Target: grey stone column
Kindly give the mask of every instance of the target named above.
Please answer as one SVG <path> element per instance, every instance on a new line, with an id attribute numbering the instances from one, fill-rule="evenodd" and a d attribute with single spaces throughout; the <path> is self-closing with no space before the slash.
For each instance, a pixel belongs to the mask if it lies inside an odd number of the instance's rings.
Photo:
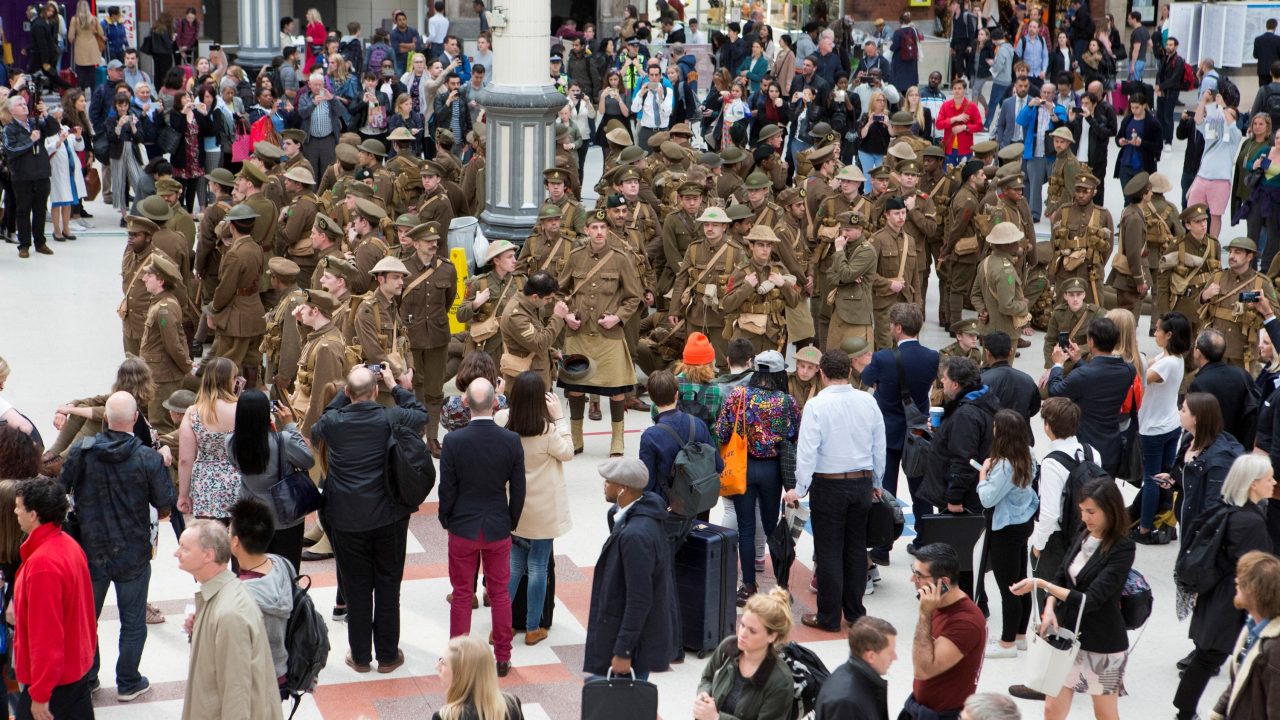
<path id="1" fill-rule="evenodd" d="M 239 51 L 236 62 L 247 69 L 251 68 L 255 69 L 270 65 L 272 58 L 281 54 L 279 24 L 280 16 L 280 3 L 276 0 L 238 0 L 238 28 Z"/>
<path id="2" fill-rule="evenodd" d="M 537 211 L 545 196 L 541 172 L 555 164 L 554 119 L 567 100 L 551 85 L 548 77 L 550 2 L 507 2 L 505 8 L 507 27 L 494 29 L 494 74 L 492 82 L 477 98 L 486 110 L 486 160 L 485 181 L 486 207 L 480 218 L 486 237 L 520 242 L 528 237 L 536 221 Z"/>

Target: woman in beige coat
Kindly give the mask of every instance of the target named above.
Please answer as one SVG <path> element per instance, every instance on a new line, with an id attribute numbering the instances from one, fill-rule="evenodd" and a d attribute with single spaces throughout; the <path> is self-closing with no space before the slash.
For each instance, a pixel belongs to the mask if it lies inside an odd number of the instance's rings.
<path id="1" fill-rule="evenodd" d="M 100 24 L 90 11 L 88 0 L 80 0 L 77 6 L 76 14 L 69 24 L 68 33 L 68 40 L 73 50 L 73 58 L 78 87 L 85 90 L 87 95 L 96 86 L 97 68 L 101 63 L 106 39 Z"/>
<path id="2" fill-rule="evenodd" d="M 517 376 L 511 388 L 507 390 L 509 408 L 499 413 L 495 421 L 520 435 L 524 453 L 526 491 L 524 509 L 519 523 L 512 533 L 510 596 L 514 598 L 521 581 L 528 574 L 525 645 L 534 645 L 547 637 L 548 631 L 541 624 L 548 583 L 548 566 L 552 553 L 554 539 L 567 533 L 571 526 L 563 467 L 574 455 L 573 443 L 558 397 L 549 392 L 539 373 L 525 372 Z"/>

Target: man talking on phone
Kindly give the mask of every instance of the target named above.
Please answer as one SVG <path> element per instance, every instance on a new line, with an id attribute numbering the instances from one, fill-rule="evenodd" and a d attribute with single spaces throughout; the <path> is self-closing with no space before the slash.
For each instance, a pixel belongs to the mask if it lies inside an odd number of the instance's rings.
<path id="1" fill-rule="evenodd" d="M 906 700 L 901 718 L 937 718 L 941 720 L 958 720 L 965 700 L 976 691 L 987 634 L 986 621 L 978 607 L 960 588 L 957 580 L 960 572 L 959 555 L 951 546 L 943 543 L 933 543 L 917 549 L 911 570 L 911 577 L 919 604 L 919 613 L 912 643 L 911 653 L 914 678 L 912 692 Z"/>

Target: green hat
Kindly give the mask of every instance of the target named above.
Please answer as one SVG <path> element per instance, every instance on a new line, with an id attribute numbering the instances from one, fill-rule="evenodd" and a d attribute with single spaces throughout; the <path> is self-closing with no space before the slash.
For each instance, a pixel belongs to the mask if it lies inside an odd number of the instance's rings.
<path id="1" fill-rule="evenodd" d="M 608 213 L 604 208 L 600 208 L 589 214 L 586 223 L 588 226 L 598 223 L 609 223 Z"/>
<path id="2" fill-rule="evenodd" d="M 247 204 L 241 203 L 233 207 L 224 218 L 230 221 L 253 220 L 260 217 L 259 213 Z"/>
<path id="3" fill-rule="evenodd" d="M 820 363 L 822 356 L 822 352 L 815 346 L 809 345 L 795 352 L 794 358 L 798 362 L 807 362 L 816 365 Z"/>
<path id="4" fill-rule="evenodd" d="M 615 160 L 615 165 L 627 165 L 635 163 L 646 156 L 645 150 L 635 145 L 628 145 L 619 152 Z"/>
<path id="5" fill-rule="evenodd" d="M 223 186 L 229 188 L 233 188 L 235 183 L 235 177 L 228 169 L 219 167 L 204 176 L 209 181 Z"/>
<path id="6" fill-rule="evenodd" d="M 255 156 L 264 161 L 275 163 L 284 157 L 283 149 L 273 143 L 265 141 L 259 141 L 253 145 L 253 152 Z"/>
<path id="7" fill-rule="evenodd" d="M 766 189 L 771 187 L 772 183 L 768 176 L 761 172 L 755 171 L 750 174 L 744 182 L 745 188 L 749 190 Z"/>
<path id="8" fill-rule="evenodd" d="M 668 160 L 675 162 L 680 162 L 686 158 L 684 151 L 677 143 L 668 140 L 661 143 L 659 148 L 662 155 Z"/>
<path id="9" fill-rule="evenodd" d="M 1059 293 L 1078 292 L 1086 292 L 1087 288 L 1083 279 L 1078 277 L 1073 277 L 1065 280 L 1059 288 Z"/>
<path id="10" fill-rule="evenodd" d="M 415 242 L 434 241 L 438 242 L 441 236 L 439 223 L 433 221 L 417 225 L 408 231 L 408 235 L 411 240 Z"/>
<path id="11" fill-rule="evenodd" d="M 489 246 L 484 259 L 484 264 L 488 264 L 505 252 L 518 250 L 517 246 L 505 239 L 493 241 Z"/>
<path id="12" fill-rule="evenodd" d="M 1019 142 L 1014 142 L 999 149 L 996 156 L 1003 162 L 1010 162 L 1021 159 L 1025 149 L 1024 143 Z"/>
<path id="13" fill-rule="evenodd" d="M 380 141 L 370 138 L 362 142 L 357 149 L 381 158 L 386 156 L 387 152 L 384 144 Z"/>
<path id="14" fill-rule="evenodd" d="M 314 227 L 332 239 L 336 240 L 342 237 L 344 233 L 342 226 L 332 218 L 323 213 L 317 213 L 315 217 Z"/>
<path id="15" fill-rule="evenodd" d="M 169 397 L 162 402 L 162 407 L 171 412 L 182 414 L 196 401 L 196 394 L 190 390 L 180 389 L 169 395 Z"/>
<path id="16" fill-rule="evenodd" d="M 334 276 L 345 279 L 350 285 L 359 274 L 358 270 L 354 264 L 341 257 L 332 255 L 322 257 L 319 264 L 321 268 Z"/>
<path id="17" fill-rule="evenodd" d="M 138 203 L 138 209 L 143 216 L 157 223 L 163 224 L 173 217 L 173 209 L 163 198 L 158 195 L 151 195 L 144 199 Z"/>
<path id="18" fill-rule="evenodd" d="M 335 155 L 340 164 L 348 168 L 355 165 L 358 160 L 356 147 L 352 145 L 344 143 L 339 143 L 335 149 Z"/>
<path id="19" fill-rule="evenodd" d="M 387 214 L 383 208 L 370 200 L 365 198 L 357 198 L 355 202 L 357 212 L 373 223 L 377 223 L 382 219 L 387 217 Z"/>
<path id="20" fill-rule="evenodd" d="M 735 204 L 726 209 L 726 216 L 733 222 L 750 219 L 755 215 L 749 207 L 743 204 Z"/>
<path id="21" fill-rule="evenodd" d="M 731 146 L 720 153 L 721 158 L 724 164 L 729 165 L 734 165 L 750 158 L 746 152 L 737 146 Z"/>
<path id="22" fill-rule="evenodd" d="M 151 234 L 157 232 L 160 228 L 156 223 L 145 217 L 136 215 L 130 215 L 125 218 L 128 232 L 139 232 Z"/>
<path id="23" fill-rule="evenodd" d="M 438 143 L 453 146 L 456 142 L 456 138 L 450 129 L 441 127 L 435 131 L 435 138 Z"/>
<path id="24" fill-rule="evenodd" d="M 723 162 L 720 156 L 713 152 L 704 152 L 698 156 L 697 163 L 708 168 L 713 169 L 718 168 L 723 166 Z"/>
<path id="25" fill-rule="evenodd" d="M 181 183 L 171 178 L 162 178 L 155 181 L 156 195 L 165 195 L 175 193 L 183 192 L 183 187 Z"/>
<path id="26" fill-rule="evenodd" d="M 419 223 L 417 216 L 409 213 L 405 213 L 398 216 L 393 223 L 396 227 L 407 228 L 412 228 L 418 225 Z"/>
<path id="27" fill-rule="evenodd" d="M 253 163 L 244 162 L 238 176 L 248 179 L 260 186 L 268 181 L 268 176 L 264 170 Z"/>
<path id="28" fill-rule="evenodd" d="M 855 227 L 859 228 L 864 227 L 864 218 L 859 214 L 852 211 L 846 211 L 838 215 L 837 218 L 842 227 Z"/>
<path id="29" fill-rule="evenodd" d="M 700 184 L 691 182 L 685 182 L 680 185 L 677 190 L 677 195 L 682 197 L 685 196 L 704 196 L 707 190 Z"/>
<path id="30" fill-rule="evenodd" d="M 293 261 L 283 257 L 273 257 L 268 261 L 267 266 L 268 272 L 274 275 L 284 278 L 292 278 L 297 276 L 301 271 L 298 265 Z"/>
<path id="31" fill-rule="evenodd" d="M 893 113 L 890 117 L 889 124 L 899 126 L 909 126 L 914 124 L 914 118 L 910 112 L 903 111 L 899 111 Z"/>
<path id="32" fill-rule="evenodd" d="M 398 273 L 408 275 L 409 273 L 408 269 L 399 258 L 392 256 L 386 256 L 379 260 L 369 272 L 369 274 L 374 276 L 385 273 Z"/>
<path id="33" fill-rule="evenodd" d="M 1189 206 L 1179 216 L 1183 223 L 1189 223 L 1197 220 L 1204 219 L 1209 217 L 1209 207 L 1205 204 L 1201 203 Z"/>
<path id="34" fill-rule="evenodd" d="M 723 208 L 715 207 L 707 207 L 695 221 L 699 222 L 728 223 L 733 222 Z"/>
<path id="35" fill-rule="evenodd" d="M 578 383 L 583 382 L 590 378 L 595 368 L 595 360 L 583 354 L 567 355 L 562 359 L 562 363 L 559 373 L 559 377 L 570 382 Z"/>
<path id="36" fill-rule="evenodd" d="M 540 208 L 537 217 L 538 221 L 549 219 L 561 219 L 561 209 L 554 204 L 549 202 L 543 204 Z"/>
<path id="37" fill-rule="evenodd" d="M 391 131 L 387 138 L 388 140 L 393 141 L 411 142 L 415 139 L 412 133 L 407 127 L 401 126 Z"/>
<path id="38" fill-rule="evenodd" d="M 857 357 L 873 350 L 873 346 L 864 339 L 859 337 L 852 337 L 843 341 L 841 345 L 841 349 L 852 357 Z"/>
<path id="39" fill-rule="evenodd" d="M 988 140 L 976 143 L 972 146 L 972 150 L 975 155 L 989 155 L 997 151 L 999 147 L 996 141 L 992 140 Z"/>
<path id="40" fill-rule="evenodd" d="M 340 305 L 340 302 L 329 293 L 319 289 L 312 289 L 310 290 L 305 290 L 306 296 L 304 303 L 313 306 L 325 316 L 330 318 Z"/>
<path id="41" fill-rule="evenodd" d="M 1228 250 L 1234 248 L 1245 250 L 1256 254 L 1257 248 L 1255 241 L 1246 237 L 1241 237 L 1232 240 L 1225 246 Z"/>
<path id="42" fill-rule="evenodd" d="M 955 335 L 968 334 L 978 335 L 978 323 L 976 319 L 972 318 L 960 320 L 952 324 L 949 329 L 951 333 Z"/>
<path id="43" fill-rule="evenodd" d="M 308 138 L 307 132 L 301 129 L 289 128 L 280 133 L 282 139 L 292 140 L 294 142 L 299 145 L 304 144 Z"/>
<path id="44" fill-rule="evenodd" d="M 373 188 L 369 185 L 358 180 L 355 180 L 344 183 L 345 194 L 354 195 L 358 198 L 372 198 L 374 194 Z"/>
<path id="45" fill-rule="evenodd" d="M 777 197 L 778 204 L 785 208 L 796 203 L 804 201 L 806 194 L 804 187 L 786 187 Z"/>
<path id="46" fill-rule="evenodd" d="M 943 150 L 939 147 L 935 145 L 930 145 L 924 149 L 922 153 L 922 157 L 931 157 L 941 159 L 945 159 L 946 156 Z"/>
<path id="47" fill-rule="evenodd" d="M 172 286 L 182 281 L 182 275 L 177 265 L 170 259 L 159 253 L 152 253 L 143 272 L 149 272 L 156 275 L 164 280 Z"/>
<path id="48" fill-rule="evenodd" d="M 776 123 L 770 123 L 760 130 L 757 136 L 757 142 L 762 142 L 783 133 L 783 129 L 782 126 Z"/>
<path id="49" fill-rule="evenodd" d="M 1131 197 L 1140 195 L 1146 191 L 1150 185 L 1150 175 L 1146 172 L 1140 172 L 1132 177 L 1125 185 L 1123 190 L 1126 197 Z"/>
<path id="50" fill-rule="evenodd" d="M 438 162 L 434 160 L 428 160 L 421 163 L 420 174 L 425 177 L 429 176 L 442 177 L 446 174 L 444 167 Z"/>

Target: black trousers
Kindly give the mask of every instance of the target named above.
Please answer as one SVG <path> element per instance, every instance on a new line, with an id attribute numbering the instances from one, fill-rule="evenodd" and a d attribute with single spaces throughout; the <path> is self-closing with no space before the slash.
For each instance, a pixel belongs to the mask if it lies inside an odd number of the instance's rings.
<path id="1" fill-rule="evenodd" d="M 347 532 L 335 530 L 326 521 L 326 529 L 333 547 L 339 572 L 338 577 L 347 606 L 348 645 L 354 662 L 368 664 L 375 655 L 379 663 L 393 662 L 398 657 L 400 630 L 400 590 L 405 562 L 408 517 L 402 520 L 363 532 Z"/>
<path id="2" fill-rule="evenodd" d="M 49 704 L 49 712 L 59 720 L 92 720 L 94 713 L 87 675 L 76 682 L 57 686 L 53 689 Z M 31 712 L 32 699 L 29 694 L 28 689 L 24 687 L 20 695 L 16 716 L 20 720 L 30 720 L 34 717 Z"/>
<path id="3" fill-rule="evenodd" d="M 14 194 L 16 202 L 16 218 L 19 250 L 29 248 L 33 242 L 38 247 L 44 247 L 47 242 L 44 233 L 44 226 L 47 215 L 50 191 L 50 178 L 44 178 L 13 183 Z"/>
<path id="4" fill-rule="evenodd" d="M 291 528 L 276 530 L 268 546 L 267 552 L 279 555 L 288 560 L 293 566 L 295 574 L 300 573 L 300 564 L 303 547 L 303 538 L 305 530 L 305 523 L 301 523 Z"/>
<path id="5" fill-rule="evenodd" d="M 987 546 L 989 564 L 993 572 L 1001 600 L 1001 642 L 1013 642 L 1018 634 L 1026 634 L 1031 612 L 1031 595 L 1015 596 L 1008 588 L 1026 577 L 1027 553 L 1027 542 L 1035 521 L 1029 520 L 1021 524 L 1009 526 L 990 532 Z"/>
<path id="6" fill-rule="evenodd" d="M 1230 653 L 1217 650 L 1205 649 L 1197 647 L 1192 654 L 1190 664 L 1183 673 L 1172 702 L 1178 711 L 1178 719 L 1194 717 L 1200 698 L 1211 678 L 1216 675 Z"/>
<path id="7" fill-rule="evenodd" d="M 1168 144 L 1172 142 L 1174 130 L 1174 116 L 1175 106 L 1178 96 L 1176 92 L 1172 94 L 1166 92 L 1156 99 L 1158 121 L 1161 123 L 1164 143 Z"/>
<path id="8" fill-rule="evenodd" d="M 852 623 L 866 614 L 863 602 L 867 572 L 866 527 L 872 500 L 872 482 L 870 478 L 843 479 L 814 478 L 810 492 L 811 519 L 813 524 L 818 595 L 817 602 L 819 623 L 827 628 L 839 628 L 841 617 Z"/>

